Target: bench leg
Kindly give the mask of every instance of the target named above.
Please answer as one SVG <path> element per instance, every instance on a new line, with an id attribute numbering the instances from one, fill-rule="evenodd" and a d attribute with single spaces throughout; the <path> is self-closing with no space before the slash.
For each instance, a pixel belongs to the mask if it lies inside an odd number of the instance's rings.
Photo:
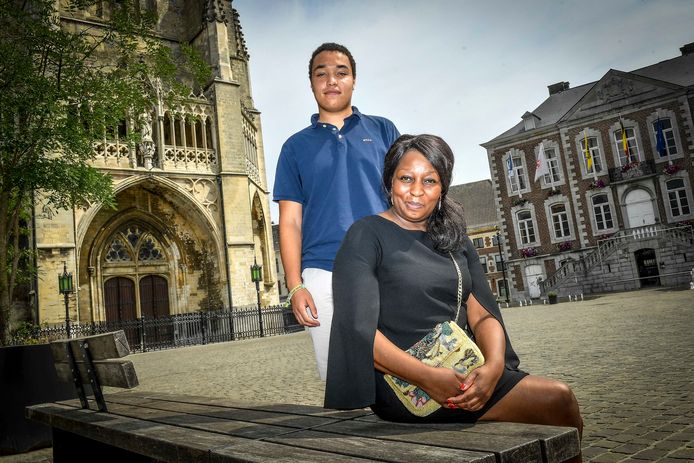
<path id="1" fill-rule="evenodd" d="M 99 461 L 118 461 L 130 463 L 157 463 L 157 460 L 90 439 L 65 431 L 59 429 L 53 428 L 53 459 L 54 463 L 91 463 Z"/>

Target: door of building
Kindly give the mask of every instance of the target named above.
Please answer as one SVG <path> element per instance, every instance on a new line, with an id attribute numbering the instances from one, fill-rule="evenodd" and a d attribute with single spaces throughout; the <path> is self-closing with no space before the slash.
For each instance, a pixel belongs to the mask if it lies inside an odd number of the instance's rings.
<path id="1" fill-rule="evenodd" d="M 655 250 L 651 248 L 644 248 L 646 249 L 641 249 L 635 252 L 635 257 L 637 265 L 639 278 L 640 278 L 641 287 L 656 286 L 660 285 L 658 264 Z"/>
<path id="2" fill-rule="evenodd" d="M 135 287 L 134 282 L 130 279 L 122 277 L 115 277 L 106 281 L 104 285 L 104 294 L 106 317 L 106 321 L 117 321 L 132 320 L 136 319 L 135 294 Z"/>
<path id="3" fill-rule="evenodd" d="M 628 223 L 628 227 L 631 228 L 655 224 L 655 214 L 652 201 L 649 194 L 644 189 L 636 189 L 629 192 L 625 198 L 625 203 Z"/>
<path id="4" fill-rule="evenodd" d="M 540 297 L 541 293 L 539 285 L 539 282 L 543 275 L 541 265 L 534 264 L 532 265 L 528 265 L 525 269 L 526 279 L 529 296 L 532 298 L 536 298 Z"/>
<path id="5" fill-rule="evenodd" d="M 150 319 L 169 315 L 168 283 L 166 279 L 160 276 L 154 275 L 150 275 L 143 277 L 140 281 L 140 307 L 142 315 Z"/>

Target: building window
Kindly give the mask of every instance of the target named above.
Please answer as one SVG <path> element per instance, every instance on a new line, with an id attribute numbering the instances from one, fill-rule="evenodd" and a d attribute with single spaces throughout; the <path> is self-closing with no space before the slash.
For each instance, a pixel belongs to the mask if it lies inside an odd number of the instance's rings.
<path id="1" fill-rule="evenodd" d="M 603 163 L 598 143 L 597 137 L 587 137 L 589 154 L 592 160 L 592 164 L 588 166 L 588 160 L 586 157 L 585 138 L 580 140 L 581 150 L 583 162 L 587 174 L 599 173 L 603 172 Z"/>
<path id="2" fill-rule="evenodd" d="M 666 182 L 667 193 L 672 217 L 676 218 L 676 217 L 688 215 L 690 214 L 690 209 L 685 186 L 683 179 L 678 178 Z"/>
<path id="3" fill-rule="evenodd" d="M 507 297 L 507 288 L 506 281 L 502 279 L 500 279 L 496 281 L 497 290 L 497 294 L 500 299 L 506 299 Z"/>
<path id="4" fill-rule="evenodd" d="M 524 168 L 521 156 L 515 155 L 510 157 L 511 163 L 508 167 L 508 172 L 510 183 L 512 193 L 516 193 L 525 190 L 527 187 L 527 180 L 525 176 L 525 168 Z"/>
<path id="5" fill-rule="evenodd" d="M 474 247 L 477 248 L 484 248 L 484 239 L 482 238 L 474 238 L 472 239 Z"/>
<path id="6" fill-rule="evenodd" d="M 561 203 L 560 204 L 556 204 L 550 207 L 550 210 L 553 227 L 555 238 L 564 238 L 570 236 L 570 229 L 569 225 L 568 216 L 565 204 Z"/>
<path id="7" fill-rule="evenodd" d="M 485 274 L 488 273 L 487 261 L 487 257 L 485 256 L 479 256 L 479 260 L 483 270 Z"/>
<path id="8" fill-rule="evenodd" d="M 495 254 L 494 257 L 496 271 L 500 272 L 504 270 L 505 264 L 506 266 L 505 261 L 502 261 L 501 254 Z"/>
<path id="9" fill-rule="evenodd" d="M 556 153 L 555 149 L 551 148 L 545 148 L 544 151 L 548 167 L 549 173 L 544 175 L 544 181 L 546 185 L 552 185 L 561 181 L 561 176 L 558 159 Z"/>
<path id="10" fill-rule="evenodd" d="M 667 158 L 671 156 L 675 156 L 678 154 L 673 129 L 670 118 L 661 118 L 653 122 L 653 128 L 656 141 L 656 148 L 658 159 Z M 661 146 L 659 146 L 658 139 L 658 125 L 660 125 L 663 137 Z"/>
<path id="11" fill-rule="evenodd" d="M 613 228 L 613 222 L 611 210 L 608 198 L 606 194 L 599 194 L 601 195 L 596 195 L 591 198 L 595 220 L 597 230 L 601 231 Z"/>
<path id="12" fill-rule="evenodd" d="M 520 239 L 522 245 L 527 245 L 536 242 L 534 227 L 530 211 L 525 210 L 517 213 L 517 220 Z"/>
<path id="13" fill-rule="evenodd" d="M 619 155 L 620 167 L 630 163 L 639 161 L 639 150 L 633 127 L 626 127 L 625 130 L 628 148 L 628 156 L 623 147 L 622 132 L 621 128 L 614 131 L 614 141 Z"/>
<path id="14" fill-rule="evenodd" d="M 492 246 L 498 246 L 499 241 L 498 236 L 499 235 L 492 235 Z"/>

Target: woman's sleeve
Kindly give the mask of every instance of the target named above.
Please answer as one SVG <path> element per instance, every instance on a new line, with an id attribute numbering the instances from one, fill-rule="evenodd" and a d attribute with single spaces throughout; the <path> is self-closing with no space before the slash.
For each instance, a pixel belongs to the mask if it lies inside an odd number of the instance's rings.
<path id="1" fill-rule="evenodd" d="M 375 402 L 375 380 L 373 350 L 374 338 L 378 323 L 380 307 L 379 287 L 376 270 L 381 257 L 381 247 L 374 231 L 363 221 L 359 221 L 350 228 L 336 256 L 333 271 L 333 297 L 334 311 L 330 339 L 328 365 L 324 406 L 328 408 L 345 409 L 363 408 Z"/>
<path id="2" fill-rule="evenodd" d="M 503 320 L 500 309 L 490 288 L 480 262 L 478 254 L 471 240 L 467 236 L 464 250 L 467 256 L 468 268 L 472 281 L 471 292 L 482 306 L 493 316 L 497 319 L 503 328 L 506 340 L 506 352 L 505 359 L 506 366 L 512 369 L 517 369 L 519 362 L 517 355 L 513 349 L 506 329 Z"/>

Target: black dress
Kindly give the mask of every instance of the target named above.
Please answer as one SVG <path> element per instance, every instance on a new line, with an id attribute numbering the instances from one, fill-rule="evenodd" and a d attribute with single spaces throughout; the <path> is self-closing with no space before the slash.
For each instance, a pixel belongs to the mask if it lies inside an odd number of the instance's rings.
<path id="1" fill-rule="evenodd" d="M 394 421 L 474 422 L 518 383 L 526 374 L 518 369 L 519 360 L 512 348 L 506 330 L 505 370 L 492 396 L 482 409 L 476 412 L 442 408 L 426 417 L 418 417 L 409 413 L 384 380 L 383 374 L 374 369 L 373 346 L 376 329 L 404 351 L 423 337 L 438 323 L 451 320 L 456 311 L 458 276 L 449 254 L 435 251 L 432 242 L 425 232 L 407 230 L 380 216 L 369 216 L 355 222 L 349 230 L 336 256 L 333 274 L 334 313 L 331 330 L 325 400 L 325 408 L 348 409 L 370 407 L 380 417 Z M 500 311 L 488 285 L 472 242 L 466 236 L 463 248 L 454 254 L 463 276 L 463 302 L 472 292 L 484 308 L 504 326 Z M 457 321 L 461 327 L 466 326 L 466 306 L 464 302 Z"/>

